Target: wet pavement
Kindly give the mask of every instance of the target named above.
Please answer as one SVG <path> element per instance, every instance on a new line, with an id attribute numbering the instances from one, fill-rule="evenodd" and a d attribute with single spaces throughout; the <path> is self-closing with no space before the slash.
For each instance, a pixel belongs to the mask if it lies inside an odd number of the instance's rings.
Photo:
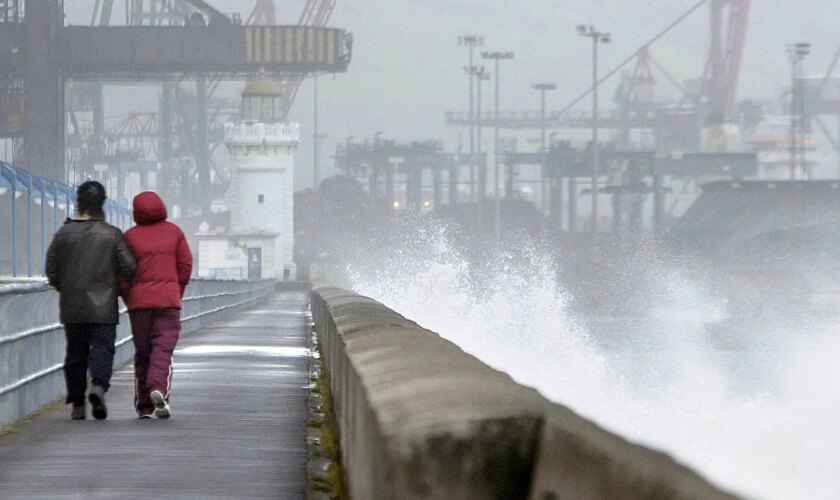
<path id="1" fill-rule="evenodd" d="M 133 375 L 131 363 L 116 371 L 107 398 L 109 417 L 104 421 L 70 421 L 68 406 L 41 415 L 31 422 L 20 425 L 20 431 L 0 437 L 0 497 L 4 499 L 123 499 L 164 498 L 168 499 L 261 498 L 299 499 L 305 497 L 307 449 L 305 439 L 307 421 L 308 369 L 308 308 L 306 292 L 278 292 L 256 307 L 182 337 L 176 349 L 171 401 L 172 418 L 168 420 L 137 420 L 133 407 Z"/>

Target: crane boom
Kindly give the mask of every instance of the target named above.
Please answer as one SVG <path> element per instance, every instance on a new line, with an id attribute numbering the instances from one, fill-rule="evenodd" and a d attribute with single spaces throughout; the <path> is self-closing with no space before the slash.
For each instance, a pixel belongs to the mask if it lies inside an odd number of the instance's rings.
<path id="1" fill-rule="evenodd" d="M 681 126 L 697 123 L 682 116 L 688 111 L 694 112 L 701 109 L 708 113 L 706 125 L 720 125 L 733 116 L 736 101 L 739 77 L 747 34 L 752 0 L 697 0 L 693 5 L 639 48 L 599 78 L 597 85 L 602 85 L 636 60 L 637 65 L 645 59 L 643 67 L 658 69 L 672 85 L 683 93 L 683 98 L 664 121 Z M 711 42 L 705 68 L 699 81 L 700 86 L 684 86 L 661 64 L 647 51 L 651 46 L 707 4 L 711 6 Z M 592 85 L 559 111 L 550 114 L 550 123 L 562 127 L 589 127 L 593 117 L 583 118 L 571 110 L 591 94 L 596 85 Z M 541 122 L 534 119 L 538 113 L 503 113 L 499 120 L 502 127 L 510 128 L 533 128 L 541 126 Z M 447 113 L 447 123 L 455 125 L 466 125 L 471 122 L 467 113 Z M 641 117 L 634 126 L 650 126 L 656 123 Z M 491 126 L 495 120 L 490 117 L 480 117 L 481 122 Z"/>
<path id="2" fill-rule="evenodd" d="M 327 24 L 335 6 L 337 0 L 308 0 L 305 6 L 299 21 L 299 25 L 304 26 L 322 27 Z M 301 74 L 292 76 L 282 82 L 281 87 L 283 91 L 283 95 L 281 98 L 281 112 L 284 117 L 287 117 L 295 98 L 306 75 Z"/>
<path id="3" fill-rule="evenodd" d="M 258 0 L 255 5 L 251 13 L 245 23 L 247 25 L 264 25 L 271 26 L 276 24 L 275 8 L 273 0 Z"/>
<path id="4" fill-rule="evenodd" d="M 709 125 L 723 124 L 732 114 L 736 100 L 739 77 L 747 33 L 751 0 L 712 0 L 711 45 L 707 63 L 701 98 L 706 99 L 710 106 Z"/>
<path id="5" fill-rule="evenodd" d="M 336 0 L 308 0 L 298 24 L 304 26 L 324 26 L 328 21 L 335 6 Z"/>

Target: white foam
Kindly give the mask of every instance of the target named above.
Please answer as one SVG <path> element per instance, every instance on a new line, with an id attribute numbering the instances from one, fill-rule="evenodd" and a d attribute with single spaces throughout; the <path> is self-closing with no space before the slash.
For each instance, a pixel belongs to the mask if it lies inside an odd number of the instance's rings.
<path id="1" fill-rule="evenodd" d="M 727 302 L 714 296 L 707 285 L 679 269 L 653 269 L 652 302 L 647 311 L 641 311 L 652 328 L 627 330 L 626 349 L 605 349 L 569 311 L 569 294 L 557 283 L 554 260 L 534 248 L 516 257 L 498 256 L 492 277 L 477 277 L 478 271 L 448 245 L 446 231 L 431 232 L 432 240 L 424 245 L 394 250 L 386 262 L 369 262 L 355 269 L 353 280 L 357 292 L 373 297 L 450 340 L 497 369 L 504 370 L 520 382 L 537 388 L 549 399 L 564 404 L 629 439 L 664 450 L 704 474 L 716 483 L 741 494 L 765 498 L 835 498 L 840 488 L 840 393 L 834 390 L 839 382 L 840 335 L 834 325 L 813 325 L 800 331 L 756 332 L 740 349 L 728 350 L 711 344 L 704 324 L 726 318 Z M 765 336 L 774 336 L 775 346 L 768 349 Z"/>

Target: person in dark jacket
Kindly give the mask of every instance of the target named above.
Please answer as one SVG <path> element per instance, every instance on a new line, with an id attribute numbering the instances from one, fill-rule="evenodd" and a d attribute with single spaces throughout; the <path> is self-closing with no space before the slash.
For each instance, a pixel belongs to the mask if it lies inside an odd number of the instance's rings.
<path id="1" fill-rule="evenodd" d="M 136 267 L 135 259 L 127 246 L 119 229 L 105 222 L 103 208 L 106 198 L 105 188 L 97 181 L 87 181 L 77 188 L 76 215 L 65 222 L 53 238 L 46 255 L 46 273 L 49 283 L 59 292 L 60 322 L 64 325 L 67 342 L 64 370 L 67 392 L 66 402 L 73 405 L 71 417 L 77 420 L 86 419 L 85 394 L 87 387 L 87 373 L 90 368 L 92 383 L 88 399 L 91 404 L 93 416 L 97 419 L 108 418 L 104 395 L 109 389 L 115 350 L 116 326 L 119 322 L 118 303 L 118 280 L 132 280 Z"/>
<path id="2" fill-rule="evenodd" d="M 184 234 L 178 226 L 167 221 L 166 207 L 160 197 L 151 191 L 137 194 L 133 201 L 134 219 L 137 225 L 126 232 L 126 240 L 138 263 L 138 270 L 134 280 L 129 286 L 123 286 L 123 296 L 128 306 L 135 348 L 135 408 L 140 418 L 151 418 L 152 414 L 159 418 L 170 418 L 169 402 L 172 372 L 172 357 L 180 332 L 180 315 L 183 296 L 192 271 L 192 256 Z"/>

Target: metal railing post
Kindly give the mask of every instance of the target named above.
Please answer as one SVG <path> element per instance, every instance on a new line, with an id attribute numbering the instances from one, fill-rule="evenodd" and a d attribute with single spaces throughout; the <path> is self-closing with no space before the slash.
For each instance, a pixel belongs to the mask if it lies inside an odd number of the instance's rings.
<path id="1" fill-rule="evenodd" d="M 53 211 L 53 232 L 56 232 L 58 228 L 59 208 L 59 189 L 58 185 L 52 185 L 54 202 Z"/>
<path id="2" fill-rule="evenodd" d="M 40 260 L 41 264 L 41 277 L 46 275 L 45 265 L 46 249 L 45 212 L 47 207 L 46 192 L 46 182 L 41 179 L 40 193 L 41 191 L 40 221 L 40 236 L 41 258 Z"/>
<path id="3" fill-rule="evenodd" d="M 16 203 L 18 185 L 16 172 L 12 172 L 11 209 L 11 220 L 12 232 L 11 236 L 12 262 L 12 276 L 17 278 L 17 233 L 16 229 L 17 225 L 16 216 L 17 212 Z"/>

